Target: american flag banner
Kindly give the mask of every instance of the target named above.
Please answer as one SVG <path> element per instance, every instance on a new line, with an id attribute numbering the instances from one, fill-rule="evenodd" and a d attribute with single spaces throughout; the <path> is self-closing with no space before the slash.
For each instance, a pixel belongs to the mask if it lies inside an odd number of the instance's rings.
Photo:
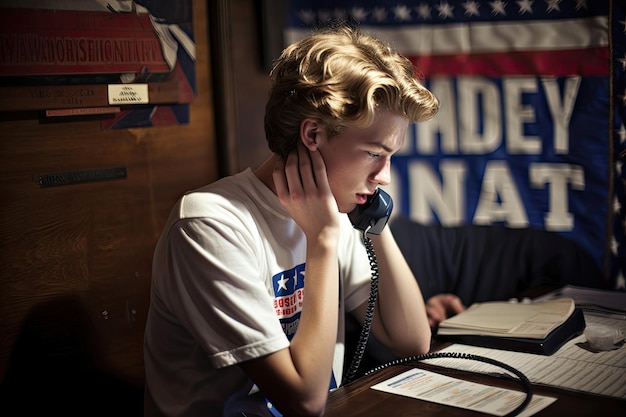
<path id="1" fill-rule="evenodd" d="M 404 148 L 392 160 L 392 185 L 386 188 L 393 197 L 395 209 L 416 221 L 451 226 L 466 224 L 496 224 L 514 228 L 537 228 L 557 233 L 574 240 L 592 255 L 612 286 L 623 290 L 626 267 L 626 165 L 626 129 L 624 125 L 626 88 L 624 77 L 626 70 L 626 2 L 607 0 L 492 0 L 377 0 L 292 0 L 287 2 L 286 44 L 308 35 L 313 27 L 335 20 L 349 21 L 393 46 L 413 61 L 418 75 L 441 102 L 441 110 L 432 121 L 411 125 Z"/>

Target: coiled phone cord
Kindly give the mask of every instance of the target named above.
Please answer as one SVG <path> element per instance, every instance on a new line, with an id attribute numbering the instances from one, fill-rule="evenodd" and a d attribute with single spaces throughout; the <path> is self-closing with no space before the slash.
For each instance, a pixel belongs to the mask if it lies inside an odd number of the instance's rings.
<path id="1" fill-rule="evenodd" d="M 366 314 L 364 323 L 362 327 L 357 347 L 349 368 L 343 380 L 343 385 L 354 380 L 364 354 L 370 332 L 374 314 L 374 308 L 377 300 L 378 292 L 378 279 L 379 275 L 378 264 L 371 240 L 367 235 L 368 228 L 363 234 L 363 242 L 365 245 L 370 263 L 371 272 L 371 286 Z"/>
<path id="2" fill-rule="evenodd" d="M 445 358 L 466 359 L 478 361 L 490 364 L 499 367 L 508 371 L 515 375 L 526 394 L 524 401 L 513 410 L 503 417 L 512 417 L 517 415 L 530 403 L 533 394 L 531 382 L 523 373 L 507 364 L 494 359 L 477 355 L 452 352 L 433 352 L 425 354 L 397 359 L 374 368 L 366 372 L 365 376 L 389 367 L 399 365 L 412 363 L 430 359 Z M 371 286 L 365 320 L 362 328 L 357 346 L 349 368 L 343 380 L 344 385 L 354 380 L 364 354 L 371 329 L 374 314 L 374 310 L 378 294 L 378 281 L 379 275 L 378 264 L 371 239 L 367 235 L 369 228 L 363 232 L 363 239 L 370 263 L 371 271 Z"/>

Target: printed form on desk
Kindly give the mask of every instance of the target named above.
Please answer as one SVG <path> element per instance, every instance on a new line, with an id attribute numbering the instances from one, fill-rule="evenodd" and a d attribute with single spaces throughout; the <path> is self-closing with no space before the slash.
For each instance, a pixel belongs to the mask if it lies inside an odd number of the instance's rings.
<path id="1" fill-rule="evenodd" d="M 517 408 L 524 401 L 526 393 L 515 390 L 500 388 L 466 381 L 415 368 L 407 371 L 371 387 L 373 389 L 385 392 L 423 400 L 454 407 L 466 409 L 497 416 L 507 415 Z M 539 395 L 533 395 L 531 400 L 517 416 L 522 417 L 530 417 L 554 402 L 556 398 Z"/>
<path id="2" fill-rule="evenodd" d="M 603 351 L 595 353 L 581 346 L 587 341 L 584 334 L 570 340 L 555 353 L 549 356 L 470 346 L 454 343 L 440 352 L 454 352 L 478 355 L 488 357 L 505 363 L 521 371 L 532 383 L 553 386 L 565 389 L 619 398 L 626 399 L 626 345 L 622 344 L 614 350 Z M 494 367 L 481 362 L 444 358 L 424 360 L 432 365 L 488 374 L 494 372 Z M 626 334 L 626 320 L 614 319 L 585 313 L 586 325 L 597 324 L 618 328 Z"/>

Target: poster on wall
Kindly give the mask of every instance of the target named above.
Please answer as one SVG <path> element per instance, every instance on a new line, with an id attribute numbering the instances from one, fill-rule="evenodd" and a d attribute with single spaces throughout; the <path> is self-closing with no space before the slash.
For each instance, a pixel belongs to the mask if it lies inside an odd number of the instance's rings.
<path id="1" fill-rule="evenodd" d="M 391 44 L 410 58 L 416 66 L 416 72 L 442 103 L 440 112 L 432 121 L 410 126 L 405 147 L 392 158 L 392 184 L 389 188 L 398 211 L 416 221 L 451 226 L 466 224 L 499 225 L 515 228 L 537 228 L 557 233 L 574 240 L 592 256 L 614 288 L 623 288 L 626 265 L 625 229 L 626 135 L 624 112 L 626 57 L 625 3 L 616 1 L 564 0 L 477 1 L 465 0 L 359 0 L 293 0 L 287 2 L 287 18 L 284 34 L 286 44 L 302 38 L 314 28 L 333 20 L 347 21 Z"/>
<path id="2" fill-rule="evenodd" d="M 107 1 L 101 0 L 5 0 L 0 5 L 0 85 L 4 94 L 0 108 L 6 107 L 19 110 L 45 110 L 49 114 L 71 116 L 85 114 L 108 113 L 112 116 L 103 119 L 103 128 L 113 129 L 189 123 L 189 105 L 195 97 L 195 49 L 191 0 L 176 1 L 130 0 Z"/>

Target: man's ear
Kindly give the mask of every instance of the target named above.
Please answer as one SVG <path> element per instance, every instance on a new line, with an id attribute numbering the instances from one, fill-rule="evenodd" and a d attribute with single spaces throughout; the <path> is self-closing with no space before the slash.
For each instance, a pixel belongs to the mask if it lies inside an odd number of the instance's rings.
<path id="1" fill-rule="evenodd" d="M 307 149 L 311 151 L 317 151 L 317 143 L 318 135 L 320 132 L 320 123 L 318 119 L 307 118 L 302 121 L 300 125 L 300 139 Z"/>

